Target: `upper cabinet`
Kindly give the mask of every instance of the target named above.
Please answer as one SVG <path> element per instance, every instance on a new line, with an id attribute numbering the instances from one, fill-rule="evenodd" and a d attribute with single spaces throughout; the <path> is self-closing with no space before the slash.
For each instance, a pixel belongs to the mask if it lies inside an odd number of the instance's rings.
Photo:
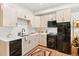
<path id="1" fill-rule="evenodd" d="M 26 18 L 26 12 L 24 11 L 22 10 L 24 9 L 18 8 L 17 11 L 17 17 L 20 18 Z"/>
<path id="2" fill-rule="evenodd" d="M 32 11 L 31 13 L 31 11 L 24 8 L 19 7 L 11 4 L 0 4 L 0 26 L 16 26 L 17 22 L 17 19 L 20 18 L 27 20 L 30 20 L 30 23 L 33 27 L 34 23 L 34 15 Z"/>
<path id="3" fill-rule="evenodd" d="M 51 21 L 56 20 L 56 13 L 52 13 L 48 15 L 48 21 Z"/>
<path id="4" fill-rule="evenodd" d="M 57 22 L 67 22 L 71 21 L 71 9 L 67 8 L 68 9 L 64 9 L 62 10 L 56 11 L 56 18 Z"/>
<path id="5" fill-rule="evenodd" d="M 34 16 L 33 12 L 32 12 L 29 10 L 22 8 L 17 8 L 17 17 L 26 19 L 27 20 L 32 20 Z"/>
<path id="6" fill-rule="evenodd" d="M 64 9 L 64 22 L 68 22 L 71 21 L 71 9 L 67 8 L 69 9 Z"/>
<path id="7" fill-rule="evenodd" d="M 16 16 L 16 12 L 15 8 L 9 5 L 5 4 L 1 4 L 0 7 L 0 26 L 16 26 L 17 19 Z"/>
<path id="8" fill-rule="evenodd" d="M 48 21 L 52 21 L 56 20 L 56 13 L 50 13 L 52 14 L 44 15 L 40 16 L 40 26 L 43 27 L 47 27 L 48 23 Z"/>
<path id="9" fill-rule="evenodd" d="M 64 16 L 63 18 L 64 14 L 63 15 L 64 11 L 65 10 L 59 10 L 61 11 L 57 11 L 56 14 L 56 18 L 57 22 L 64 22 Z"/>
<path id="10" fill-rule="evenodd" d="M 44 16 L 40 16 L 40 26 L 43 27 L 47 27 L 48 17 L 50 16 L 46 15 L 42 15 Z"/>
<path id="11" fill-rule="evenodd" d="M 30 20 L 30 24 L 33 28 L 34 26 L 34 19 L 35 21 L 34 16 L 33 12 L 32 12 L 29 10 L 22 8 L 18 8 L 17 11 L 17 18 L 22 18 L 28 20 Z"/>
<path id="12" fill-rule="evenodd" d="M 40 27 L 40 16 L 34 16 L 34 20 L 32 20 L 32 26 L 35 27 Z"/>

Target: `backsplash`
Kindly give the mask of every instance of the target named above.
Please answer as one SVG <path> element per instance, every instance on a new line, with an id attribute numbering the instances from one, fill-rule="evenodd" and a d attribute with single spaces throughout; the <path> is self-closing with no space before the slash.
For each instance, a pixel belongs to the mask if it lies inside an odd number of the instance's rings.
<path id="1" fill-rule="evenodd" d="M 18 33 L 22 31 L 22 28 L 26 29 L 25 30 L 26 35 L 27 34 L 34 33 L 39 32 L 37 33 L 42 33 L 46 32 L 46 28 L 35 28 L 37 27 L 28 28 L 25 26 L 20 26 L 20 25 L 17 27 L 0 27 L 0 37 L 5 37 L 9 34 L 13 36 L 14 37 L 18 35 Z"/>
<path id="2" fill-rule="evenodd" d="M 35 33 L 36 32 L 36 28 L 28 28 L 25 26 L 19 26 L 17 27 L 0 27 L 0 37 L 5 37 L 9 34 L 11 34 L 13 37 L 18 35 L 18 33 L 22 31 L 22 28 L 26 29 L 25 30 L 26 35 L 27 34 L 31 33 Z"/>
<path id="3" fill-rule="evenodd" d="M 0 37 L 6 36 L 7 34 L 11 33 L 12 29 L 14 28 L 12 27 L 0 27 Z"/>
<path id="4" fill-rule="evenodd" d="M 46 33 L 47 32 L 47 28 L 45 27 L 37 27 L 39 28 L 35 28 L 38 33 Z"/>

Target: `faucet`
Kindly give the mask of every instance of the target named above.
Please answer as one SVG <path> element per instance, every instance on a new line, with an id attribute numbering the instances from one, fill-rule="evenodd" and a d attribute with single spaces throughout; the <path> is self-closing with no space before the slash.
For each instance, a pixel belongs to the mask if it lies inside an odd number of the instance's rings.
<path id="1" fill-rule="evenodd" d="M 22 33 L 21 33 L 22 35 L 22 37 L 25 31 L 24 27 L 23 29 L 22 27 Z"/>

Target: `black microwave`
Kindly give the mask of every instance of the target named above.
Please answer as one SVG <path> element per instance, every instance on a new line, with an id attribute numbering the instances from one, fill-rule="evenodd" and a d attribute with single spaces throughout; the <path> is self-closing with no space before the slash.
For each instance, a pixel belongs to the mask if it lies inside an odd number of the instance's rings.
<path id="1" fill-rule="evenodd" d="M 55 21 L 48 21 L 48 27 L 57 27 L 57 22 Z"/>

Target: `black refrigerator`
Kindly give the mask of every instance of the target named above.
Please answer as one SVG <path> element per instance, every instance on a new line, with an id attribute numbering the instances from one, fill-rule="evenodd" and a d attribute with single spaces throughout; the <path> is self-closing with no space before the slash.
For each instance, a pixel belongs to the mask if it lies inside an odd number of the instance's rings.
<path id="1" fill-rule="evenodd" d="M 67 54 L 71 54 L 71 29 L 70 22 L 64 22 L 60 23 L 57 23 L 57 34 L 58 32 L 57 37 L 57 50 L 61 52 L 63 52 Z"/>
<path id="2" fill-rule="evenodd" d="M 70 22 L 64 22 L 58 23 L 55 21 L 48 21 L 48 28 L 47 33 L 48 31 L 47 38 L 47 48 L 55 49 L 56 50 L 67 54 L 71 54 L 71 27 Z"/>

